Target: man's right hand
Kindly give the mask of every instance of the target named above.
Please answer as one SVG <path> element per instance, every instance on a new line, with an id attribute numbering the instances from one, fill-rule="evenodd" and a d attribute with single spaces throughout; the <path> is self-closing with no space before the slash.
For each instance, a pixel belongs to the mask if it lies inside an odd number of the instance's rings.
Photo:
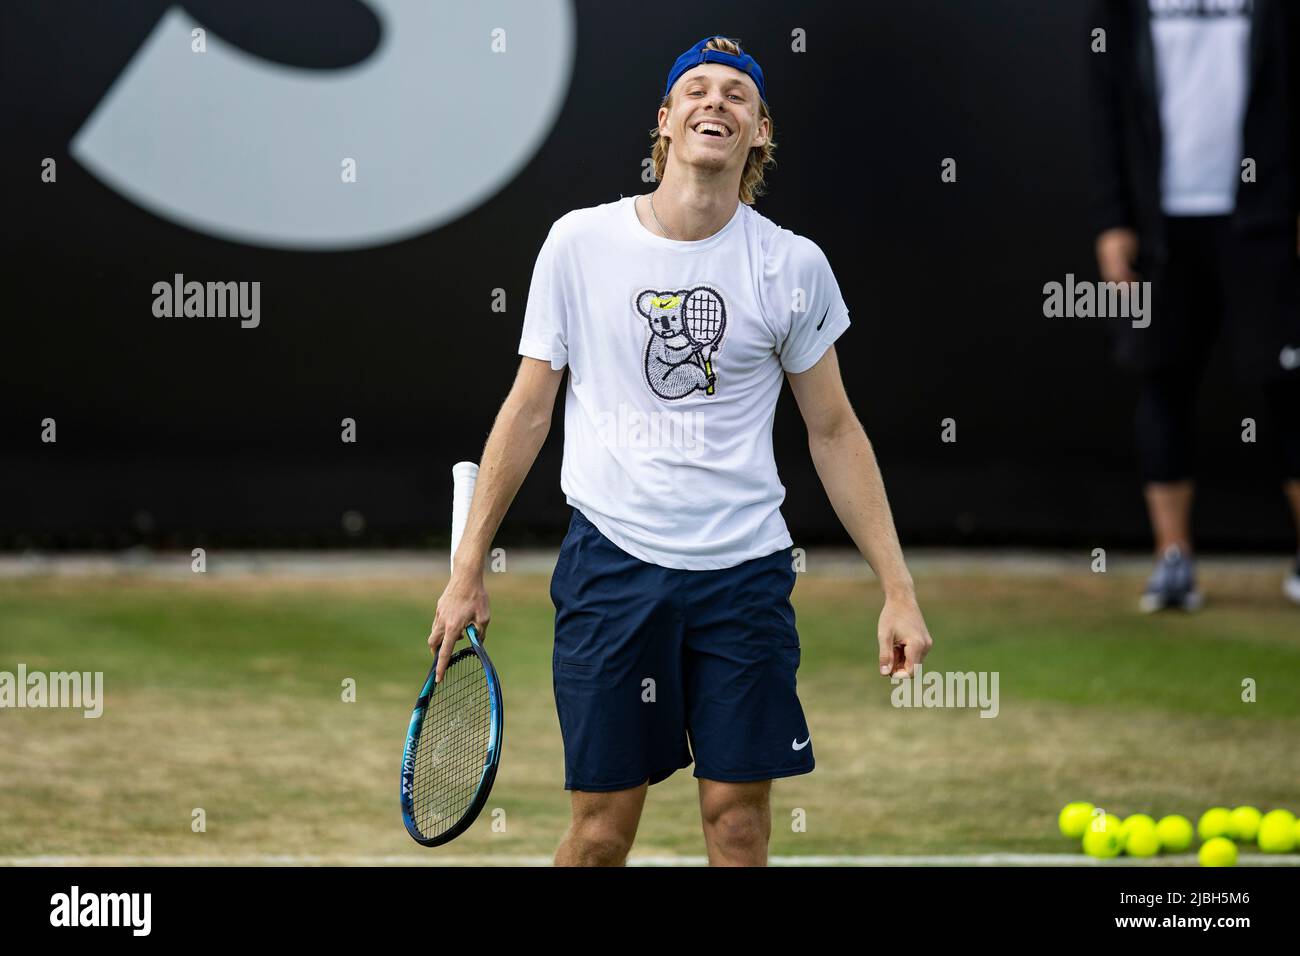
<path id="1" fill-rule="evenodd" d="M 472 573 L 467 571 L 459 574 L 454 572 L 438 602 L 428 642 L 431 652 L 437 655 L 436 681 L 441 682 L 457 642 L 464 636 L 465 628 L 472 622 L 475 626 L 480 640 L 485 640 L 490 618 L 489 602 L 481 573 Z"/>
<path id="2" fill-rule="evenodd" d="M 1096 242 L 1096 254 L 1101 277 L 1105 282 L 1125 283 L 1138 281 L 1139 277 L 1133 268 L 1137 258 L 1139 246 L 1138 238 L 1135 230 L 1125 227 L 1116 227 L 1104 231 L 1098 235 Z"/>

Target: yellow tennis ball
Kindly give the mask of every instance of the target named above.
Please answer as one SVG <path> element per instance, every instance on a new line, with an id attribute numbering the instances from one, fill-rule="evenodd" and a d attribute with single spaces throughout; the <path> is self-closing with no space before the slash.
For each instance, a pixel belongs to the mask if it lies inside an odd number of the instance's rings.
<path id="1" fill-rule="evenodd" d="M 1289 810 L 1277 809 L 1271 811 L 1263 816 L 1258 831 L 1258 844 L 1261 850 L 1268 853 L 1289 853 L 1296 847 L 1297 839 L 1296 831 L 1297 827 L 1296 817 Z"/>
<path id="2" fill-rule="evenodd" d="M 1082 802 L 1073 802 L 1066 805 L 1060 812 L 1058 816 L 1058 826 L 1063 836 L 1073 839 L 1080 839 L 1087 828 L 1094 809 L 1092 803 Z"/>
<path id="3" fill-rule="evenodd" d="M 1124 840 L 1121 833 L 1122 823 L 1118 817 L 1110 814 L 1095 813 L 1090 821 L 1082 839 L 1082 848 L 1087 855 L 1098 858 L 1112 858 L 1118 856 L 1124 848 Z"/>
<path id="4" fill-rule="evenodd" d="M 1161 846 L 1155 823 L 1140 822 L 1129 828 L 1126 835 L 1124 849 L 1127 854 L 1134 857 L 1152 857 L 1159 853 Z"/>
<path id="5" fill-rule="evenodd" d="M 1169 852 L 1178 853 L 1184 852 L 1190 847 L 1193 836 L 1193 829 L 1191 823 L 1186 817 L 1179 815 L 1166 815 L 1156 825 L 1157 833 L 1163 849 Z"/>
<path id="6" fill-rule="evenodd" d="M 1113 858 L 1119 856 L 1123 847 L 1119 834 L 1114 831 L 1096 831 L 1089 829 L 1082 838 L 1082 846 L 1085 853 L 1093 858 Z"/>
<path id="7" fill-rule="evenodd" d="M 1121 834 L 1126 840 L 1135 828 L 1149 828 L 1154 830 L 1156 823 L 1154 819 L 1147 814 L 1137 813 L 1124 818 L 1121 827 Z"/>
<path id="8" fill-rule="evenodd" d="M 1249 842 L 1254 842 L 1258 833 L 1262 815 L 1256 808 L 1249 806 L 1239 806 L 1231 812 L 1229 820 L 1229 831 L 1226 835 L 1235 840 Z"/>
<path id="9" fill-rule="evenodd" d="M 1294 828 L 1294 838 L 1296 847 L 1300 848 L 1300 818 L 1298 818 Z"/>
<path id="10" fill-rule="evenodd" d="M 1238 852 L 1235 844 L 1225 837 L 1216 837 L 1210 839 L 1203 844 L 1199 852 L 1199 861 L 1202 866 L 1211 867 L 1228 867 L 1236 865 Z"/>
<path id="11" fill-rule="evenodd" d="M 1230 828 L 1231 812 L 1225 808 L 1217 807 L 1206 811 L 1201 817 L 1197 826 L 1197 834 L 1203 842 L 1219 837 L 1227 836 Z"/>

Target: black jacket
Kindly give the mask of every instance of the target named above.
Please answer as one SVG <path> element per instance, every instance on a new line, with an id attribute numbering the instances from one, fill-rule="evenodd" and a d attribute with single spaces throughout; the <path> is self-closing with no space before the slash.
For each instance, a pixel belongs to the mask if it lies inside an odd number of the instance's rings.
<path id="1" fill-rule="evenodd" d="M 1123 225 L 1137 230 L 1145 254 L 1164 260 L 1165 242 L 1160 196 L 1161 134 L 1154 51 L 1147 0 L 1095 0 L 1091 25 L 1106 29 L 1107 52 L 1089 54 L 1090 133 L 1093 156 L 1092 211 L 1097 232 Z M 1300 207 L 1300 3 L 1293 0 L 1254 0 L 1251 21 L 1249 91 L 1243 129 L 1244 156 L 1257 160 L 1255 183 L 1239 183 L 1233 224 L 1246 231 L 1286 227 L 1295 230 Z"/>

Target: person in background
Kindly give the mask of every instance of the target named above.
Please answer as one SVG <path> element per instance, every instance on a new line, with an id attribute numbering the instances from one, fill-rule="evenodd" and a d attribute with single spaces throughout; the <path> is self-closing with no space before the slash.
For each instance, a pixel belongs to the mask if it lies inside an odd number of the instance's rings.
<path id="1" fill-rule="evenodd" d="M 1300 262 L 1300 5 L 1276 0 L 1097 0 L 1090 26 L 1105 29 L 1106 50 L 1090 54 L 1089 77 L 1096 253 L 1102 280 L 1117 283 L 1151 280 L 1154 303 L 1149 327 L 1117 329 L 1117 359 L 1140 378 L 1136 426 L 1142 482 L 1155 540 L 1157 564 L 1139 604 L 1145 610 L 1199 607 L 1191 534 L 1194 409 L 1199 383 L 1211 352 L 1222 337 L 1230 345 L 1238 379 L 1262 390 L 1269 411 L 1260 430 L 1281 452 L 1284 489 L 1300 533 Z M 1282 589 L 1300 605 L 1300 552 Z"/>

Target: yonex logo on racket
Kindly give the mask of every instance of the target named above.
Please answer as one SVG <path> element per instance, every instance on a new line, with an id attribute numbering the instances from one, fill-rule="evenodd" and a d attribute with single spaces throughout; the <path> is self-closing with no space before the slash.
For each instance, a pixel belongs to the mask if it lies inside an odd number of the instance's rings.
<path id="1" fill-rule="evenodd" d="M 714 359 L 721 347 L 726 328 L 727 310 L 723 296 L 715 286 L 700 285 L 678 290 L 648 289 L 638 292 L 634 298 L 634 308 L 650 328 L 643 363 L 644 377 L 652 392 L 660 398 L 672 401 L 700 392 L 715 395 L 717 380 Z"/>

